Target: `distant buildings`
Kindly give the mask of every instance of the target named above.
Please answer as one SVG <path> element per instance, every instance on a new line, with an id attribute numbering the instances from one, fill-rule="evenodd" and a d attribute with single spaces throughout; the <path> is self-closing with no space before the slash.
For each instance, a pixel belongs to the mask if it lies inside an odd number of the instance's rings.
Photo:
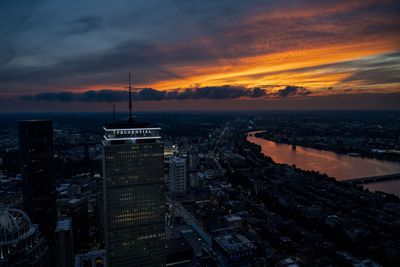
<path id="1" fill-rule="evenodd" d="M 75 258 L 75 267 L 102 267 L 107 265 L 105 265 L 105 261 L 106 255 L 105 250 L 95 250 L 82 254 L 76 255 Z"/>
<path id="2" fill-rule="evenodd" d="M 134 121 L 130 116 L 129 121 L 122 123 L 115 123 L 106 126 L 103 141 L 103 166 L 104 188 L 105 226 L 105 243 L 107 259 L 107 266 L 165 266 L 165 211 L 164 158 L 163 144 L 159 133 L 161 128 L 150 128 L 145 124 Z"/>
<path id="3" fill-rule="evenodd" d="M 55 231 L 56 237 L 56 247 L 57 251 L 56 258 L 56 262 L 58 267 L 73 267 L 74 265 L 73 237 L 72 225 L 71 218 L 62 218 L 58 220 Z"/>
<path id="4" fill-rule="evenodd" d="M 30 121 L 18 121 L 19 133 L 19 146 L 22 164 L 23 184 L 23 203 L 24 209 L 31 219 L 33 223 L 38 224 L 41 232 L 49 239 L 53 234 L 57 217 L 54 179 L 52 170 L 53 156 L 53 129 L 51 120 L 34 120 Z"/>
<path id="5" fill-rule="evenodd" d="M 49 254 L 45 239 L 41 234 L 36 225 L 32 224 L 29 217 L 22 211 L 15 209 L 0 209 L 0 266 L 15 266 L 38 267 L 49 267 Z"/>
<path id="6" fill-rule="evenodd" d="M 239 233 L 235 230 L 231 228 L 223 229 L 217 230 L 213 232 L 212 246 L 213 250 L 217 252 L 221 256 L 219 259 L 221 266 L 251 266 L 250 263 L 254 254 L 255 247 L 254 244 L 243 235 Z"/>
<path id="7" fill-rule="evenodd" d="M 74 238 L 73 239 L 73 252 L 76 254 L 86 250 L 90 241 L 89 238 L 89 231 L 90 227 L 89 223 L 88 206 L 88 201 L 84 198 L 76 198 L 70 199 L 60 199 L 58 202 L 58 207 L 60 212 L 62 216 L 68 216 L 71 220 L 72 230 Z"/>
<path id="8" fill-rule="evenodd" d="M 72 177 L 72 179 L 61 180 L 57 187 L 57 197 L 58 215 L 62 217 L 70 217 L 72 221 L 74 240 L 74 253 L 80 253 L 85 252 L 90 248 L 91 244 L 99 243 L 103 242 L 102 218 L 101 217 L 103 206 L 102 194 L 103 194 L 102 186 L 103 180 L 100 174 L 91 175 L 87 173 L 82 173 Z"/>
<path id="9" fill-rule="evenodd" d="M 170 187 L 172 194 L 177 195 L 182 195 L 186 194 L 187 190 L 187 186 L 186 165 L 186 158 L 182 157 L 173 157 L 170 161 L 169 171 Z"/>

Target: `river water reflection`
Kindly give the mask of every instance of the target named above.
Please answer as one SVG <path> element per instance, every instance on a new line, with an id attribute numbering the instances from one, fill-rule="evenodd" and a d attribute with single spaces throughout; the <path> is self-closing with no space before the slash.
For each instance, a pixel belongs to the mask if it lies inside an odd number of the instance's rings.
<path id="1" fill-rule="evenodd" d="M 277 163 L 283 163 L 291 165 L 295 165 L 300 169 L 317 171 L 328 174 L 330 176 L 334 177 L 338 180 L 344 180 L 363 177 L 376 176 L 396 173 L 400 173 L 400 164 L 398 163 L 373 159 L 359 157 L 355 157 L 339 154 L 333 152 L 298 146 L 294 150 L 291 145 L 282 144 L 256 137 L 254 134 L 261 131 L 248 132 L 247 140 L 261 146 L 263 154 L 269 156 Z M 365 186 L 373 190 L 379 187 L 374 188 L 373 184 Z M 381 182 L 379 188 L 380 190 L 384 189 L 384 182 Z M 392 181 L 391 185 L 395 184 L 399 185 L 400 181 Z M 395 192 L 388 192 L 399 195 L 400 193 L 395 190 Z"/>

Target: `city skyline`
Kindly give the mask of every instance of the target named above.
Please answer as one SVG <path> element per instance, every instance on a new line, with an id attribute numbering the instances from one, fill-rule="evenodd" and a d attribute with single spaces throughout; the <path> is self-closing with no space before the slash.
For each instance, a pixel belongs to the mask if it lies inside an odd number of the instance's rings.
<path id="1" fill-rule="evenodd" d="M 0 0 L 0 266 L 71 267 L 120 267 L 143 266 L 211 267 L 398 266 L 400 259 L 400 90 L 400 2 L 395 0 L 333 1 L 303 0 L 114 0 Z"/>
<path id="2" fill-rule="evenodd" d="M 140 113 L 137 120 L 130 116 L 126 122 L 108 118 L 102 113 L 52 113 L 52 120 L 27 120 L 25 113 L 2 115 L 0 170 L 2 189 L 0 193 L 0 245 L 3 253 L 0 263 L 11 264 L 21 261 L 46 266 L 100 266 L 290 266 L 341 266 L 361 264 L 375 266 L 396 266 L 400 253 L 398 228 L 400 215 L 399 158 L 399 111 L 367 112 L 363 111 L 295 113 L 289 112 L 213 113 Z M 56 205 L 58 221 L 46 232 L 49 217 L 53 200 Z M 34 200 L 42 201 L 34 214 L 25 203 L 35 193 Z M 50 200 L 49 187 L 45 185 L 51 185 L 55 198 Z M 46 178 L 53 169 L 52 182 Z M 26 226 L 27 232 L 19 230 Z"/>
<path id="3" fill-rule="evenodd" d="M 134 87 L 138 95 L 134 104 L 136 110 L 219 110 L 310 109 L 399 109 L 400 63 L 398 4 L 394 1 L 372 1 L 354 2 L 336 1 L 325 3 L 314 1 L 257 1 L 235 2 L 230 1 L 177 3 L 173 2 L 121 2 L 111 7 L 104 1 L 66 3 L 59 1 L 2 1 L 0 5 L 0 37 L 0 94 L 1 112 L 14 111 L 83 111 L 110 110 L 110 101 L 125 109 L 120 96 L 127 86 L 126 75 L 131 70 L 134 74 Z"/>

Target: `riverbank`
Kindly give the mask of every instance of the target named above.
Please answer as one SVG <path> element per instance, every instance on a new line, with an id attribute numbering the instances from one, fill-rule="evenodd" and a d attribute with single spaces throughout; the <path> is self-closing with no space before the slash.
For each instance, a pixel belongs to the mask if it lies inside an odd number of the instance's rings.
<path id="1" fill-rule="evenodd" d="M 247 141 L 259 145 L 263 154 L 272 158 L 274 162 L 283 164 L 294 165 L 301 169 L 315 171 L 326 174 L 331 177 L 335 177 L 338 181 L 359 178 L 391 174 L 396 173 L 400 173 L 400 164 L 395 162 L 386 161 L 375 159 L 349 156 L 327 151 L 311 148 L 298 146 L 294 150 L 291 145 L 283 144 L 257 137 L 257 133 L 261 131 L 255 131 L 247 133 Z M 395 191 L 395 195 L 400 196 L 400 192 Z"/>
<path id="2" fill-rule="evenodd" d="M 387 161 L 398 162 L 400 163 L 400 150 L 396 150 L 392 149 L 391 150 L 381 149 L 366 149 L 365 146 L 360 145 L 358 146 L 354 146 L 344 145 L 343 143 L 330 141 L 328 138 L 303 137 L 299 137 L 287 136 L 275 133 L 270 131 L 265 130 L 256 134 L 257 137 L 283 144 L 290 145 L 294 147 L 300 146 L 305 147 L 321 150 L 334 152 L 334 153 L 356 157 L 360 157 Z"/>

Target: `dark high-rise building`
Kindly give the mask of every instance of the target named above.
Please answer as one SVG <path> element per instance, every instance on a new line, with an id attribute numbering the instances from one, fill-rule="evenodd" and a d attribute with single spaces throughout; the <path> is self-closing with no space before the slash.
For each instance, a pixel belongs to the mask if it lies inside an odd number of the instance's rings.
<path id="1" fill-rule="evenodd" d="M 59 213 L 71 219 L 73 236 L 73 253 L 77 254 L 87 250 L 89 247 L 90 240 L 89 237 L 89 229 L 90 227 L 89 222 L 88 207 L 88 203 L 87 199 L 83 198 L 75 198 L 71 199 L 60 199 L 58 202 Z"/>
<path id="2" fill-rule="evenodd" d="M 105 133 L 103 139 L 103 167 L 104 189 L 105 225 L 105 238 L 107 261 L 107 266 L 113 267 L 134 266 L 165 266 L 165 257 L 166 253 L 165 242 L 165 196 L 164 173 L 163 146 L 160 135 L 160 128 L 151 128 L 146 124 L 135 121 L 132 117 L 130 104 L 130 115 L 128 121 L 121 123 L 114 123 L 104 127 Z"/>
<path id="3" fill-rule="evenodd" d="M 160 128 L 150 128 L 144 125 L 133 122 L 109 125 L 105 129 L 103 144 L 103 158 L 104 192 L 106 227 L 105 236 L 107 257 L 109 266 L 163 266 L 165 258 L 165 198 L 163 148 L 163 144 L 159 135 Z"/>
<path id="4" fill-rule="evenodd" d="M 54 232 L 57 217 L 54 179 L 52 170 L 53 156 L 53 129 L 51 120 L 33 120 L 29 121 L 18 121 L 19 133 L 19 145 L 22 165 L 23 183 L 23 202 L 24 210 L 29 216 L 34 224 L 38 224 L 40 230 L 48 240 Z"/>
<path id="5" fill-rule="evenodd" d="M 57 223 L 55 231 L 56 237 L 56 244 L 57 250 L 56 265 L 59 267 L 73 267 L 74 265 L 73 241 L 73 236 L 71 218 L 66 217 L 64 218 L 60 218 Z"/>

